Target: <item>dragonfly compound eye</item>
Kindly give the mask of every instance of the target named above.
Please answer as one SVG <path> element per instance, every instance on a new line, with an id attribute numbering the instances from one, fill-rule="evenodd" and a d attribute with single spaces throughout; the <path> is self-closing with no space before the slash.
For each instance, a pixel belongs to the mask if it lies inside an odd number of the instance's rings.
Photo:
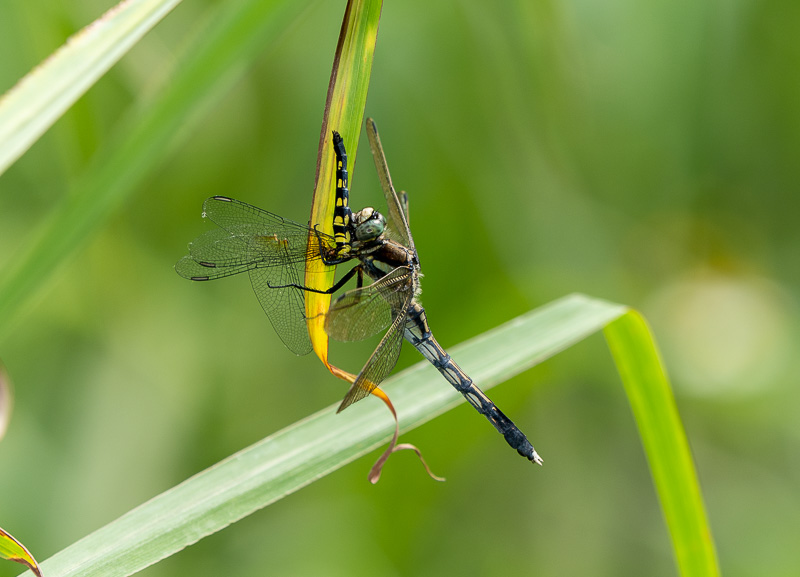
<path id="1" fill-rule="evenodd" d="M 377 211 L 367 207 L 355 215 L 354 221 L 355 227 L 355 235 L 357 240 L 364 241 L 372 240 L 380 236 L 385 231 L 385 218 Z"/>

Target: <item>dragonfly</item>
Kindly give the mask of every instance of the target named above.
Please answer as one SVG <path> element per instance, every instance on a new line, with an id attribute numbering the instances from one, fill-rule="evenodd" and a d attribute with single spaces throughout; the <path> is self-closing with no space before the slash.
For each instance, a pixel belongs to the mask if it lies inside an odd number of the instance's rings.
<path id="1" fill-rule="evenodd" d="M 225 196 L 213 196 L 205 201 L 202 215 L 218 225 L 190 243 L 189 253 L 176 264 L 177 274 L 194 281 L 207 281 L 247 272 L 256 296 L 279 337 L 292 352 L 301 356 L 311 351 L 305 313 L 305 294 L 311 292 L 335 294 L 355 276 L 356 288 L 347 290 L 332 303 L 325 315 L 324 329 L 330 337 L 339 341 L 358 341 L 385 331 L 376 348 L 352 383 L 337 412 L 370 395 L 389 374 L 397 363 L 404 338 L 413 345 L 476 410 L 486 418 L 519 454 L 540 466 L 543 461 L 525 435 L 483 392 L 438 343 L 431 332 L 425 311 L 420 302 L 420 263 L 409 226 L 408 202 L 406 193 L 398 194 L 394 188 L 377 128 L 372 118 L 366 120 L 366 131 L 388 210 L 385 215 L 370 206 L 354 213 L 349 206 L 347 158 L 345 144 L 338 132 L 333 131 L 332 139 L 336 163 L 336 193 L 332 235 Z M 328 266 L 354 261 L 355 265 L 328 289 L 317 289 L 300 284 L 307 262 L 319 259 Z"/>

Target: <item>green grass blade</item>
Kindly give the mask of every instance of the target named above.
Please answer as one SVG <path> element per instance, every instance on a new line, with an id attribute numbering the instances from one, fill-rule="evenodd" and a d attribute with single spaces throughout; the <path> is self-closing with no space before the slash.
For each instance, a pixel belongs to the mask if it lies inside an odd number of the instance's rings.
<path id="1" fill-rule="evenodd" d="M 209 30 L 198 38 L 195 44 L 187 50 L 188 57 L 178 61 L 169 87 L 141 113 L 131 115 L 122 126 L 115 139 L 105 145 L 83 177 L 61 205 L 54 210 L 26 252 L 15 256 L 0 279 L 0 341 L 7 335 L 22 307 L 47 281 L 69 255 L 83 245 L 120 203 L 133 192 L 148 172 L 162 160 L 182 125 L 223 86 L 232 80 L 247 60 L 255 57 L 265 44 L 274 40 L 305 10 L 306 4 L 287 0 L 264 2 L 260 0 L 246 0 L 239 2 L 221 4 Z"/>
<path id="2" fill-rule="evenodd" d="M 130 575 L 158 561 L 297 490 L 387 442 L 395 425 L 381 402 L 366 400 L 337 415 L 335 405 L 305 419 L 230 457 L 155 498 L 64 550 L 42 564 L 44 573 L 49 577 L 118 577 Z M 483 388 L 489 388 L 551 356 L 597 331 L 624 312 L 624 307 L 580 296 L 570 296 L 531 312 L 453 349 L 451 354 L 473 375 Z M 463 397 L 444 382 L 436 370 L 427 363 L 420 363 L 386 381 L 386 385 L 395 403 L 403 430 L 408 430 L 463 402 Z M 532 476 L 539 470 L 520 460 L 519 467 L 529 466 Z M 508 450 L 502 439 L 497 437 L 498 450 Z M 497 435 L 485 423 L 486 435 Z"/>
<path id="3" fill-rule="evenodd" d="M 128 576 L 154 563 L 305 486 L 386 443 L 393 429 L 392 420 L 380 402 L 363 401 L 337 416 L 333 405 L 234 455 L 155 498 L 52 557 L 42 565 L 48 577 L 73 576 Z M 486 390 L 606 327 L 605 333 L 623 379 L 636 418 L 675 549 L 682 576 L 718 576 L 715 554 L 691 457 L 667 381 L 650 333 L 640 315 L 622 306 L 574 294 L 540 308 L 452 349 L 452 355 Z M 463 402 L 463 397 L 444 383 L 436 370 L 424 361 L 386 381 L 385 385 L 394 400 L 402 430 L 409 430 Z"/>
<path id="4" fill-rule="evenodd" d="M 142 37 L 182 0 L 125 0 L 69 39 L 64 45 L 22 79 L 0 99 L 0 175 L 18 158 Z"/>
<path id="5" fill-rule="evenodd" d="M 654 341 L 647 325 L 642 316 L 634 310 L 629 312 L 605 327 L 605 335 L 619 371 L 636 420 L 671 537 L 681 574 L 686 577 L 717 576 L 719 572 L 714 546 L 692 458 L 670 386 Z"/>

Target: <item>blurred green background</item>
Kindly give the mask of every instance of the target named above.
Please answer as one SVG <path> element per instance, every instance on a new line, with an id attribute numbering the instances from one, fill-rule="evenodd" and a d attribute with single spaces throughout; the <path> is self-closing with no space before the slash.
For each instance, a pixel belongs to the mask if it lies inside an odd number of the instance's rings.
<path id="1" fill-rule="evenodd" d="M 713 2 L 511 2 L 386 0 L 366 113 L 378 121 L 395 184 L 410 193 L 412 228 L 425 272 L 423 302 L 439 342 L 449 347 L 565 294 L 578 291 L 640 308 L 650 321 L 663 350 L 696 462 L 724 575 L 797 575 L 800 508 L 798 341 L 800 166 L 800 4 L 793 0 Z M 194 285 L 178 277 L 172 268 L 190 240 L 211 226 L 200 219 L 201 202 L 210 195 L 226 194 L 304 222 L 309 213 L 323 103 L 345 2 L 312 2 L 301 18 L 252 63 L 244 63 L 238 80 L 177 134 L 171 151 L 82 250 L 32 300 L 0 350 L 15 385 L 16 402 L 9 432 L 0 444 L 0 525 L 23 541 L 40 561 L 199 470 L 342 397 L 346 388 L 313 357 L 296 358 L 281 346 L 244 277 Z M 494 399 L 531 438 L 547 465 L 534 469 L 517 455 L 466 405 L 405 436 L 448 481 L 432 483 L 411 454 L 394 455 L 377 487 L 366 483 L 373 454 L 141 573 L 145 575 L 523 575 L 675 575 L 672 552 L 634 425 L 606 345 L 598 335 L 491 392 Z M 177 54 L 205 25 L 218 1 L 184 2 L 83 97 L 0 181 L 0 273 L 24 248 L 132 108 L 164 88 Z M 106 0 L 4 0 L 0 10 L 0 91 L 5 91 L 74 33 L 112 5 Z M 350 188 L 353 207 L 383 203 L 364 137 Z M 356 371 L 369 353 L 369 343 L 333 348 L 336 364 Z M 414 349 L 403 351 L 401 367 L 420 360 Z M 18 565 L 2 563 L 0 576 L 19 574 Z"/>

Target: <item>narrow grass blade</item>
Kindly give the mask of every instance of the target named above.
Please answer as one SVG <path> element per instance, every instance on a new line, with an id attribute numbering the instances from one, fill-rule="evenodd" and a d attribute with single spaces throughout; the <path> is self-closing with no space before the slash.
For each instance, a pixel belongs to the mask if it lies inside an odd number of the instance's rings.
<path id="1" fill-rule="evenodd" d="M 637 311 L 630 311 L 605 327 L 605 335 L 621 376 L 636 421 L 671 537 L 681 575 L 686 577 L 717 576 L 719 572 L 715 550 L 690 450 L 669 383 L 653 338 L 643 317 Z"/>
<path id="2" fill-rule="evenodd" d="M 317 225 L 321 231 L 332 234 L 332 226 L 335 192 L 335 163 L 332 142 L 332 130 L 337 130 L 341 135 L 347 149 L 350 175 L 355 164 L 358 140 L 362 125 L 382 5 L 382 0 L 348 0 L 333 65 L 323 118 L 312 207 L 311 222 Z M 324 330 L 324 313 L 328 311 L 331 295 L 308 293 L 306 297 L 306 310 L 309 332 L 316 354 L 330 368 L 327 361 L 328 337 Z M 305 285 L 320 289 L 326 289 L 333 285 L 335 267 L 328 267 L 320 261 L 310 261 L 307 266 Z"/>
<path id="3" fill-rule="evenodd" d="M 73 36 L 59 49 L 22 79 L 0 99 L 0 175 L 18 158 L 144 35 L 182 0 L 125 0 Z"/>
<path id="4" fill-rule="evenodd" d="M 380 403 L 366 401 L 337 416 L 335 404 L 234 455 L 155 498 L 71 546 L 42 564 L 48 577 L 118 577 L 130 575 L 158 561 L 301 488 L 387 442 L 394 424 Z M 622 306 L 574 294 L 529 313 L 451 350 L 453 355 L 484 389 L 490 388 L 604 328 L 606 337 L 619 367 L 637 421 L 676 552 L 680 573 L 687 576 L 718 576 L 714 549 L 689 451 L 670 390 L 650 333 L 640 315 Z M 395 401 L 402 430 L 408 430 L 463 402 L 462 396 L 441 382 L 441 377 L 429 363 L 419 363 L 385 382 Z"/>
<path id="5" fill-rule="evenodd" d="M 64 550 L 42 564 L 47 577 L 118 577 L 130 575 L 158 561 L 303 487 L 387 442 L 395 425 L 380 401 L 363 401 L 338 416 L 333 405 L 230 457 L 155 498 Z M 484 388 L 490 388 L 585 338 L 625 312 L 625 307 L 574 295 L 533 311 L 468 342 L 453 348 L 451 352 Z M 433 367 L 423 362 L 385 381 L 396 403 L 402 429 L 408 430 L 463 402 L 463 397 L 442 382 L 441 377 Z M 497 450 L 506 450 L 499 438 Z M 494 434 L 488 426 L 485 434 Z"/>
<path id="6" fill-rule="evenodd" d="M 306 7 L 305 3 L 282 0 L 267 2 L 259 0 L 243 0 L 236 3 L 221 3 L 210 27 L 187 51 L 185 58 L 177 61 L 174 75 L 167 89 L 143 110 L 131 115 L 111 142 L 105 144 L 82 179 L 78 182 L 62 204 L 53 211 L 36 238 L 32 239 L 29 250 L 15 257 L 0 278 L 0 341 L 7 335 L 26 301 L 42 287 L 71 253 L 79 248 L 105 221 L 108 216 L 139 184 L 149 171 L 163 159 L 176 134 L 185 133 L 179 129 L 201 106 L 208 104 L 210 96 L 235 78 L 245 62 L 255 57 L 265 44 L 276 40 L 279 34 L 297 18 Z"/>

